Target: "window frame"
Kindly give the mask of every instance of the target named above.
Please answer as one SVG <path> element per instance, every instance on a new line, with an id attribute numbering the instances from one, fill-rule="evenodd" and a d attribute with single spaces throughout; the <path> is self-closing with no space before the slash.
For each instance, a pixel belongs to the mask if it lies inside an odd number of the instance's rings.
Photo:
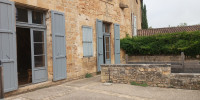
<path id="1" fill-rule="evenodd" d="M 29 27 L 33 28 L 37 28 L 46 29 L 46 19 L 45 21 L 46 16 L 44 15 L 46 15 L 44 11 L 34 10 L 22 7 L 18 6 L 16 6 L 15 8 L 17 11 L 17 8 L 26 9 L 28 13 L 28 22 L 24 22 L 18 21 L 16 19 L 16 27 L 18 27 L 18 26 L 20 27 L 31 28 Z M 32 23 L 32 11 L 39 12 L 43 13 L 43 24 L 40 24 Z M 15 15 L 16 17 L 16 14 Z"/>
<path id="2" fill-rule="evenodd" d="M 93 57 L 94 54 L 93 54 L 93 28 L 91 26 L 86 26 L 86 25 L 84 25 L 82 26 L 82 42 L 84 44 L 84 43 L 88 43 L 89 44 L 90 43 L 92 47 L 91 47 L 91 55 L 86 55 L 84 54 L 84 45 L 83 45 L 83 56 L 84 58 Z M 88 28 L 91 29 L 91 34 L 92 36 L 91 36 L 91 41 L 85 41 L 83 40 L 83 35 L 84 35 L 84 33 L 83 30 L 84 28 Z M 89 52 L 89 51 L 88 51 Z M 89 54 L 89 53 L 88 53 Z"/>

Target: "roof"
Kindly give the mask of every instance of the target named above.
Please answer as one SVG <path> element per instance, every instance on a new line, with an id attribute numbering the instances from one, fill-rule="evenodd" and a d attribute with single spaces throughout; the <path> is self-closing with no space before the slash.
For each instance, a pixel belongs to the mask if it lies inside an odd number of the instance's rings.
<path id="1" fill-rule="evenodd" d="M 138 30 L 138 36 L 147 36 L 156 34 L 169 33 L 184 32 L 198 31 L 199 30 L 200 32 L 200 25 L 195 25 L 193 26 L 189 26 L 175 27 L 164 28 L 160 28 L 146 29 L 142 29 Z"/>

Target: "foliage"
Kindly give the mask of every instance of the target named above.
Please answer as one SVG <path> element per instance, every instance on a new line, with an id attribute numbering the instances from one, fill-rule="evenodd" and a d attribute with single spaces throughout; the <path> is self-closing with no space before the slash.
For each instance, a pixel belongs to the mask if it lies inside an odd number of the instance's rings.
<path id="1" fill-rule="evenodd" d="M 133 81 L 129 83 L 132 85 L 140 86 L 144 87 L 147 87 L 148 86 L 146 82 L 142 82 L 142 84 L 139 84 Z"/>
<path id="2" fill-rule="evenodd" d="M 180 55 L 182 51 L 183 52 L 184 52 L 186 56 L 197 57 L 195 56 L 200 54 L 200 31 L 197 31 L 193 32 L 185 32 L 177 33 L 159 34 L 150 36 L 132 37 L 134 38 L 128 37 L 121 39 L 121 44 L 120 42 L 121 48 L 125 50 L 127 54 L 132 55 Z"/>
<path id="3" fill-rule="evenodd" d="M 143 5 L 143 3 L 141 4 L 142 16 L 142 29 L 148 29 L 148 25 L 147 14 L 146 5 Z"/>
<path id="4" fill-rule="evenodd" d="M 181 23 L 176 27 L 180 27 L 187 26 L 187 23 Z"/>
<path id="5" fill-rule="evenodd" d="M 92 74 L 88 73 L 85 75 L 85 78 L 89 78 L 92 77 Z"/>

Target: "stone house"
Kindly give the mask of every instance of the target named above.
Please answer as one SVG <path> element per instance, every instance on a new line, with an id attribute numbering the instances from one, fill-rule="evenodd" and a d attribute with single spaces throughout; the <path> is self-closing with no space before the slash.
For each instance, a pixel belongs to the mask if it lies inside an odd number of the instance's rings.
<path id="1" fill-rule="evenodd" d="M 61 80 L 70 79 L 74 79 L 82 77 L 87 73 L 95 74 L 97 72 L 101 71 L 100 64 L 116 64 L 125 62 L 125 53 L 120 48 L 120 38 L 124 37 L 128 34 L 131 36 L 137 34 L 137 29 L 141 29 L 141 4 L 142 0 L 0 0 L 0 59 L 3 65 L 4 83 L 4 92 L 9 92 L 18 89 L 22 84 L 22 86 L 33 83 L 39 83 L 49 81 L 51 82 Z"/>

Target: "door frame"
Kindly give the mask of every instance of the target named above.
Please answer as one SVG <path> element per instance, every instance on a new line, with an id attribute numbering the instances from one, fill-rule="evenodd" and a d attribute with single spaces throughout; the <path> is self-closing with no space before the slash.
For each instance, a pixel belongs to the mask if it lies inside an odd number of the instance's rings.
<path id="1" fill-rule="evenodd" d="M 46 22 L 45 17 L 46 19 L 45 12 L 41 10 L 41 11 L 39 10 L 38 12 L 43 12 L 43 24 L 38 24 L 32 23 L 32 11 L 38 11 L 36 10 L 31 10 L 28 8 L 27 7 L 28 18 L 28 22 L 20 22 L 16 20 L 16 17 L 15 20 L 16 22 L 15 31 L 17 27 L 22 28 L 29 28 L 30 30 L 31 47 L 31 57 L 32 61 L 31 59 L 32 78 L 32 83 L 40 83 L 38 82 L 33 80 L 35 78 L 33 74 L 34 68 L 34 53 L 33 38 L 33 32 L 31 31 L 35 30 L 44 31 L 44 47 L 45 51 L 44 49 L 45 55 L 45 68 L 37 68 L 38 70 L 42 69 L 42 70 L 46 69 L 46 74 L 47 76 L 45 81 L 49 80 L 48 79 L 48 74 L 47 59 L 48 61 L 47 56 L 47 38 L 46 29 L 47 25 L 46 27 Z M 23 7 L 22 8 L 24 7 L 22 6 L 21 6 L 15 5 L 15 9 Z M 18 69 L 18 66 L 17 67 Z"/>

